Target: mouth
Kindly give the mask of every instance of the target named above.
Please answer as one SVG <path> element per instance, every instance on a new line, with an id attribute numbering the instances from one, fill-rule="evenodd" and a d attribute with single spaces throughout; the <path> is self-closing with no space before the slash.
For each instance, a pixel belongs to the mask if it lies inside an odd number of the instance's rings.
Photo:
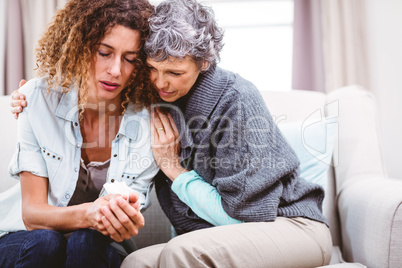
<path id="1" fill-rule="evenodd" d="M 117 89 L 120 85 L 120 84 L 115 83 L 108 81 L 100 81 L 100 83 L 105 90 L 109 91 L 113 91 Z"/>
<path id="2" fill-rule="evenodd" d="M 161 97 L 166 97 L 170 96 L 175 92 L 167 92 L 157 89 L 158 92 Z"/>

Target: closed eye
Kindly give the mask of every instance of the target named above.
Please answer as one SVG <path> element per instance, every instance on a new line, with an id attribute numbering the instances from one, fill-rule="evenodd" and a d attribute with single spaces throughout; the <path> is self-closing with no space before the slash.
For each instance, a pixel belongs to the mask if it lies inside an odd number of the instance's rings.
<path id="1" fill-rule="evenodd" d="M 131 59 L 125 58 L 126 61 L 130 63 L 134 63 L 135 61 L 135 59 Z"/>
<path id="2" fill-rule="evenodd" d="M 110 55 L 110 53 L 103 53 L 99 51 L 98 50 L 98 54 L 103 57 L 106 57 Z"/>

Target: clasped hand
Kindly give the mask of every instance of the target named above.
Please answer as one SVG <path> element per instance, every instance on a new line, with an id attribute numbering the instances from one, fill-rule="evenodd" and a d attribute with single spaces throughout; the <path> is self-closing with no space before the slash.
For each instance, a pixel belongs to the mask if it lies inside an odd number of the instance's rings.
<path id="1" fill-rule="evenodd" d="M 98 198 L 86 211 L 86 215 L 90 222 L 90 228 L 94 229 L 118 242 L 122 242 L 122 241 L 138 234 L 138 230 L 144 226 L 144 218 L 142 214 L 139 210 L 138 195 L 130 192 L 128 202 L 122 196 L 113 194 Z"/>
<path id="2" fill-rule="evenodd" d="M 152 112 L 151 127 L 152 147 L 153 155 L 158 166 L 164 172 L 167 177 L 173 181 L 178 176 L 182 173 L 188 171 L 180 165 L 180 136 L 176 126 L 173 119 L 170 114 L 165 114 L 160 111 L 159 108 L 154 108 L 156 109 Z"/>

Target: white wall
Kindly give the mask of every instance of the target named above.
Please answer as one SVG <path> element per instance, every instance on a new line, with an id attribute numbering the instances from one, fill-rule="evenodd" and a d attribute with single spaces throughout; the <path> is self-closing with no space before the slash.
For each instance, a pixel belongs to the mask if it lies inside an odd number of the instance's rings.
<path id="1" fill-rule="evenodd" d="M 385 162 L 388 172 L 391 177 L 402 178 L 402 71 L 402 0 L 366 0 L 367 15 L 368 35 L 371 78 L 371 88 L 377 99 L 379 107 L 380 117 L 380 123 Z"/>

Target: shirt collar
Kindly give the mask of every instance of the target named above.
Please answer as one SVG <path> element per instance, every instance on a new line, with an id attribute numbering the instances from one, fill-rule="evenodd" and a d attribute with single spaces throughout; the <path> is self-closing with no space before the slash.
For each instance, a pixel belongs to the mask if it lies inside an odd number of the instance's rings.
<path id="1" fill-rule="evenodd" d="M 195 84 L 191 90 L 191 94 L 187 101 L 185 111 L 186 119 L 187 121 L 196 116 L 202 115 L 203 117 L 208 118 L 219 101 L 222 94 L 226 88 L 229 82 L 229 73 L 220 68 L 216 66 L 206 72 L 200 74 Z"/>
<path id="2" fill-rule="evenodd" d="M 140 128 L 142 121 L 146 115 L 144 112 L 141 112 L 142 108 L 138 105 L 134 105 L 133 103 L 129 103 L 127 107 L 126 111 L 121 122 L 118 134 L 124 135 L 132 140 L 137 140 L 138 136 L 138 132 Z M 55 115 L 65 120 L 72 122 L 78 122 L 78 95 L 76 89 L 71 89 L 67 92 L 62 94 L 59 104 L 56 110 Z M 149 118 L 146 119 L 149 121 Z"/>
<path id="3" fill-rule="evenodd" d="M 68 121 L 73 121 L 78 122 L 78 97 L 77 90 L 75 89 L 69 88 L 71 89 L 67 92 L 62 94 L 59 104 L 56 110 L 55 115 Z"/>
<path id="4" fill-rule="evenodd" d="M 149 124 L 150 120 L 149 113 L 146 113 L 147 110 L 143 109 L 143 107 L 139 105 L 136 105 L 130 102 L 128 105 L 119 128 L 119 134 L 123 135 L 134 141 L 138 139 L 139 137 L 138 133 L 141 128 L 141 124 Z M 150 136 L 150 133 L 145 134 Z M 143 129 L 149 129 L 148 127 Z"/>

